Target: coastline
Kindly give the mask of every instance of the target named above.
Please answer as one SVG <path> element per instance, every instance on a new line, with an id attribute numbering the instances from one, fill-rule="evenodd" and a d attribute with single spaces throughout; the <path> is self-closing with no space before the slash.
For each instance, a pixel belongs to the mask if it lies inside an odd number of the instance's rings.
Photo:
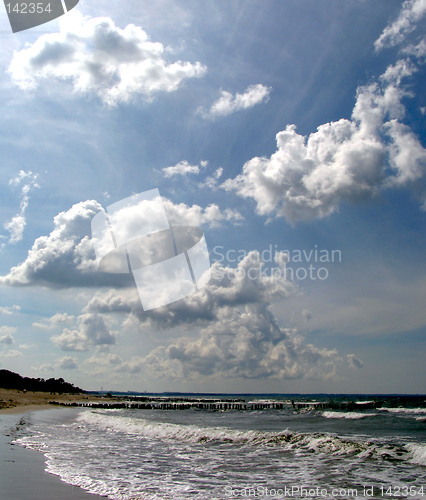
<path id="1" fill-rule="evenodd" d="M 41 452 L 23 447 L 18 444 L 14 444 L 15 435 L 26 418 L 31 418 L 31 414 L 35 411 L 62 412 L 61 406 L 49 405 L 46 401 L 45 395 L 33 394 L 25 395 L 12 402 L 16 405 L 0 410 L 0 481 L 2 498 L 19 498 L 19 500 L 100 500 L 108 497 L 89 493 L 79 487 L 65 483 L 58 477 L 46 471 L 46 458 Z M 49 400 L 64 401 L 81 401 L 83 395 L 57 397 L 49 395 Z M 0 390 L 0 399 L 3 399 L 4 390 Z M 14 391 L 7 391 L 9 396 Z"/>

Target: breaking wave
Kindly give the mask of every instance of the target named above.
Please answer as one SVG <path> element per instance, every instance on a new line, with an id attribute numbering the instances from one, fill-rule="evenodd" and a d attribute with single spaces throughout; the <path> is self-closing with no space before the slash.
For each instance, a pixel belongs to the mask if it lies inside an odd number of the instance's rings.
<path id="1" fill-rule="evenodd" d="M 366 418 L 370 417 L 374 417 L 378 415 L 377 413 L 372 413 L 350 412 L 346 412 L 328 411 L 324 411 L 322 414 L 323 417 L 333 419 L 351 419 L 353 420 Z"/>
<path id="2" fill-rule="evenodd" d="M 81 414 L 78 420 L 82 423 L 91 424 L 111 433 L 126 433 L 150 439 L 185 442 L 193 444 L 212 443 L 245 446 L 279 446 L 284 450 L 299 453 L 307 452 L 312 453 L 323 453 L 335 455 L 355 455 L 360 458 L 381 459 L 395 461 L 407 461 L 421 465 L 426 465 L 426 446 L 412 444 L 408 445 L 398 445 L 381 442 L 367 442 L 354 439 L 346 439 L 327 433 L 312 433 L 312 434 L 293 432 L 286 430 L 279 432 L 273 432 L 254 430 L 236 430 L 225 427 L 199 427 L 195 425 L 186 425 L 169 423 L 153 422 L 143 419 L 117 415 L 111 412 L 107 413 L 94 411 Z"/>

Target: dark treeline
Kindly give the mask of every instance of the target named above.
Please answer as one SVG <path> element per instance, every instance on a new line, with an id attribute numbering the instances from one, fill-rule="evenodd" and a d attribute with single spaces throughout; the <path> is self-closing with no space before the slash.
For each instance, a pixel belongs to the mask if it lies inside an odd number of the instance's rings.
<path id="1" fill-rule="evenodd" d="M 51 378 L 47 380 L 40 378 L 33 378 L 23 377 L 16 373 L 4 369 L 0 371 L 0 387 L 6 389 L 13 389 L 18 390 L 50 392 L 61 393 L 70 393 L 75 394 L 84 392 L 83 390 L 71 384 L 66 382 L 61 378 L 57 379 Z"/>

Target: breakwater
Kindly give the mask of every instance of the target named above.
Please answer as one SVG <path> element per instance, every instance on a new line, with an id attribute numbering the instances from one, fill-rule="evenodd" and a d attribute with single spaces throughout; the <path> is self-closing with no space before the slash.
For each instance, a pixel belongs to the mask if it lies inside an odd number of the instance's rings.
<path id="1" fill-rule="evenodd" d="M 292 409 L 296 411 L 301 410 L 317 410 L 330 409 L 351 411 L 376 408 L 382 406 L 380 401 L 345 402 L 323 401 L 296 401 L 290 400 L 249 401 L 238 399 L 201 399 L 169 398 L 134 398 L 123 399 L 118 397 L 116 401 L 98 401 L 64 402 L 58 403 L 53 401 L 49 403 L 65 406 L 107 409 L 129 409 L 152 410 L 186 410 L 190 409 L 198 411 L 255 411 Z"/>

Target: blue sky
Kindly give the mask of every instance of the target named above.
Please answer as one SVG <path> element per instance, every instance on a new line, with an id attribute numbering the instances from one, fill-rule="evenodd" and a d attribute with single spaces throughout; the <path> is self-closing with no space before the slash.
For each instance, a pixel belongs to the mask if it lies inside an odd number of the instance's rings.
<path id="1" fill-rule="evenodd" d="M 425 168 L 425 77 L 424 0 L 396 1 L 212 1 L 208 2 L 81 0 L 76 8 L 58 20 L 12 35 L 5 11 L 0 17 L 2 44 L 0 87 L 1 116 L 0 225 L 0 366 L 29 376 L 62 377 L 86 389 L 159 391 L 424 393 L 425 316 L 426 272 L 424 261 L 426 209 Z M 104 206 L 152 188 L 159 188 L 170 222 L 203 227 L 214 271 L 212 280 L 195 295 L 153 311 L 143 311 L 133 283 L 98 271 L 90 238 L 90 220 Z M 266 271 L 250 280 L 247 270 L 259 268 L 262 254 Z M 271 278 L 270 267 L 288 271 Z"/>

